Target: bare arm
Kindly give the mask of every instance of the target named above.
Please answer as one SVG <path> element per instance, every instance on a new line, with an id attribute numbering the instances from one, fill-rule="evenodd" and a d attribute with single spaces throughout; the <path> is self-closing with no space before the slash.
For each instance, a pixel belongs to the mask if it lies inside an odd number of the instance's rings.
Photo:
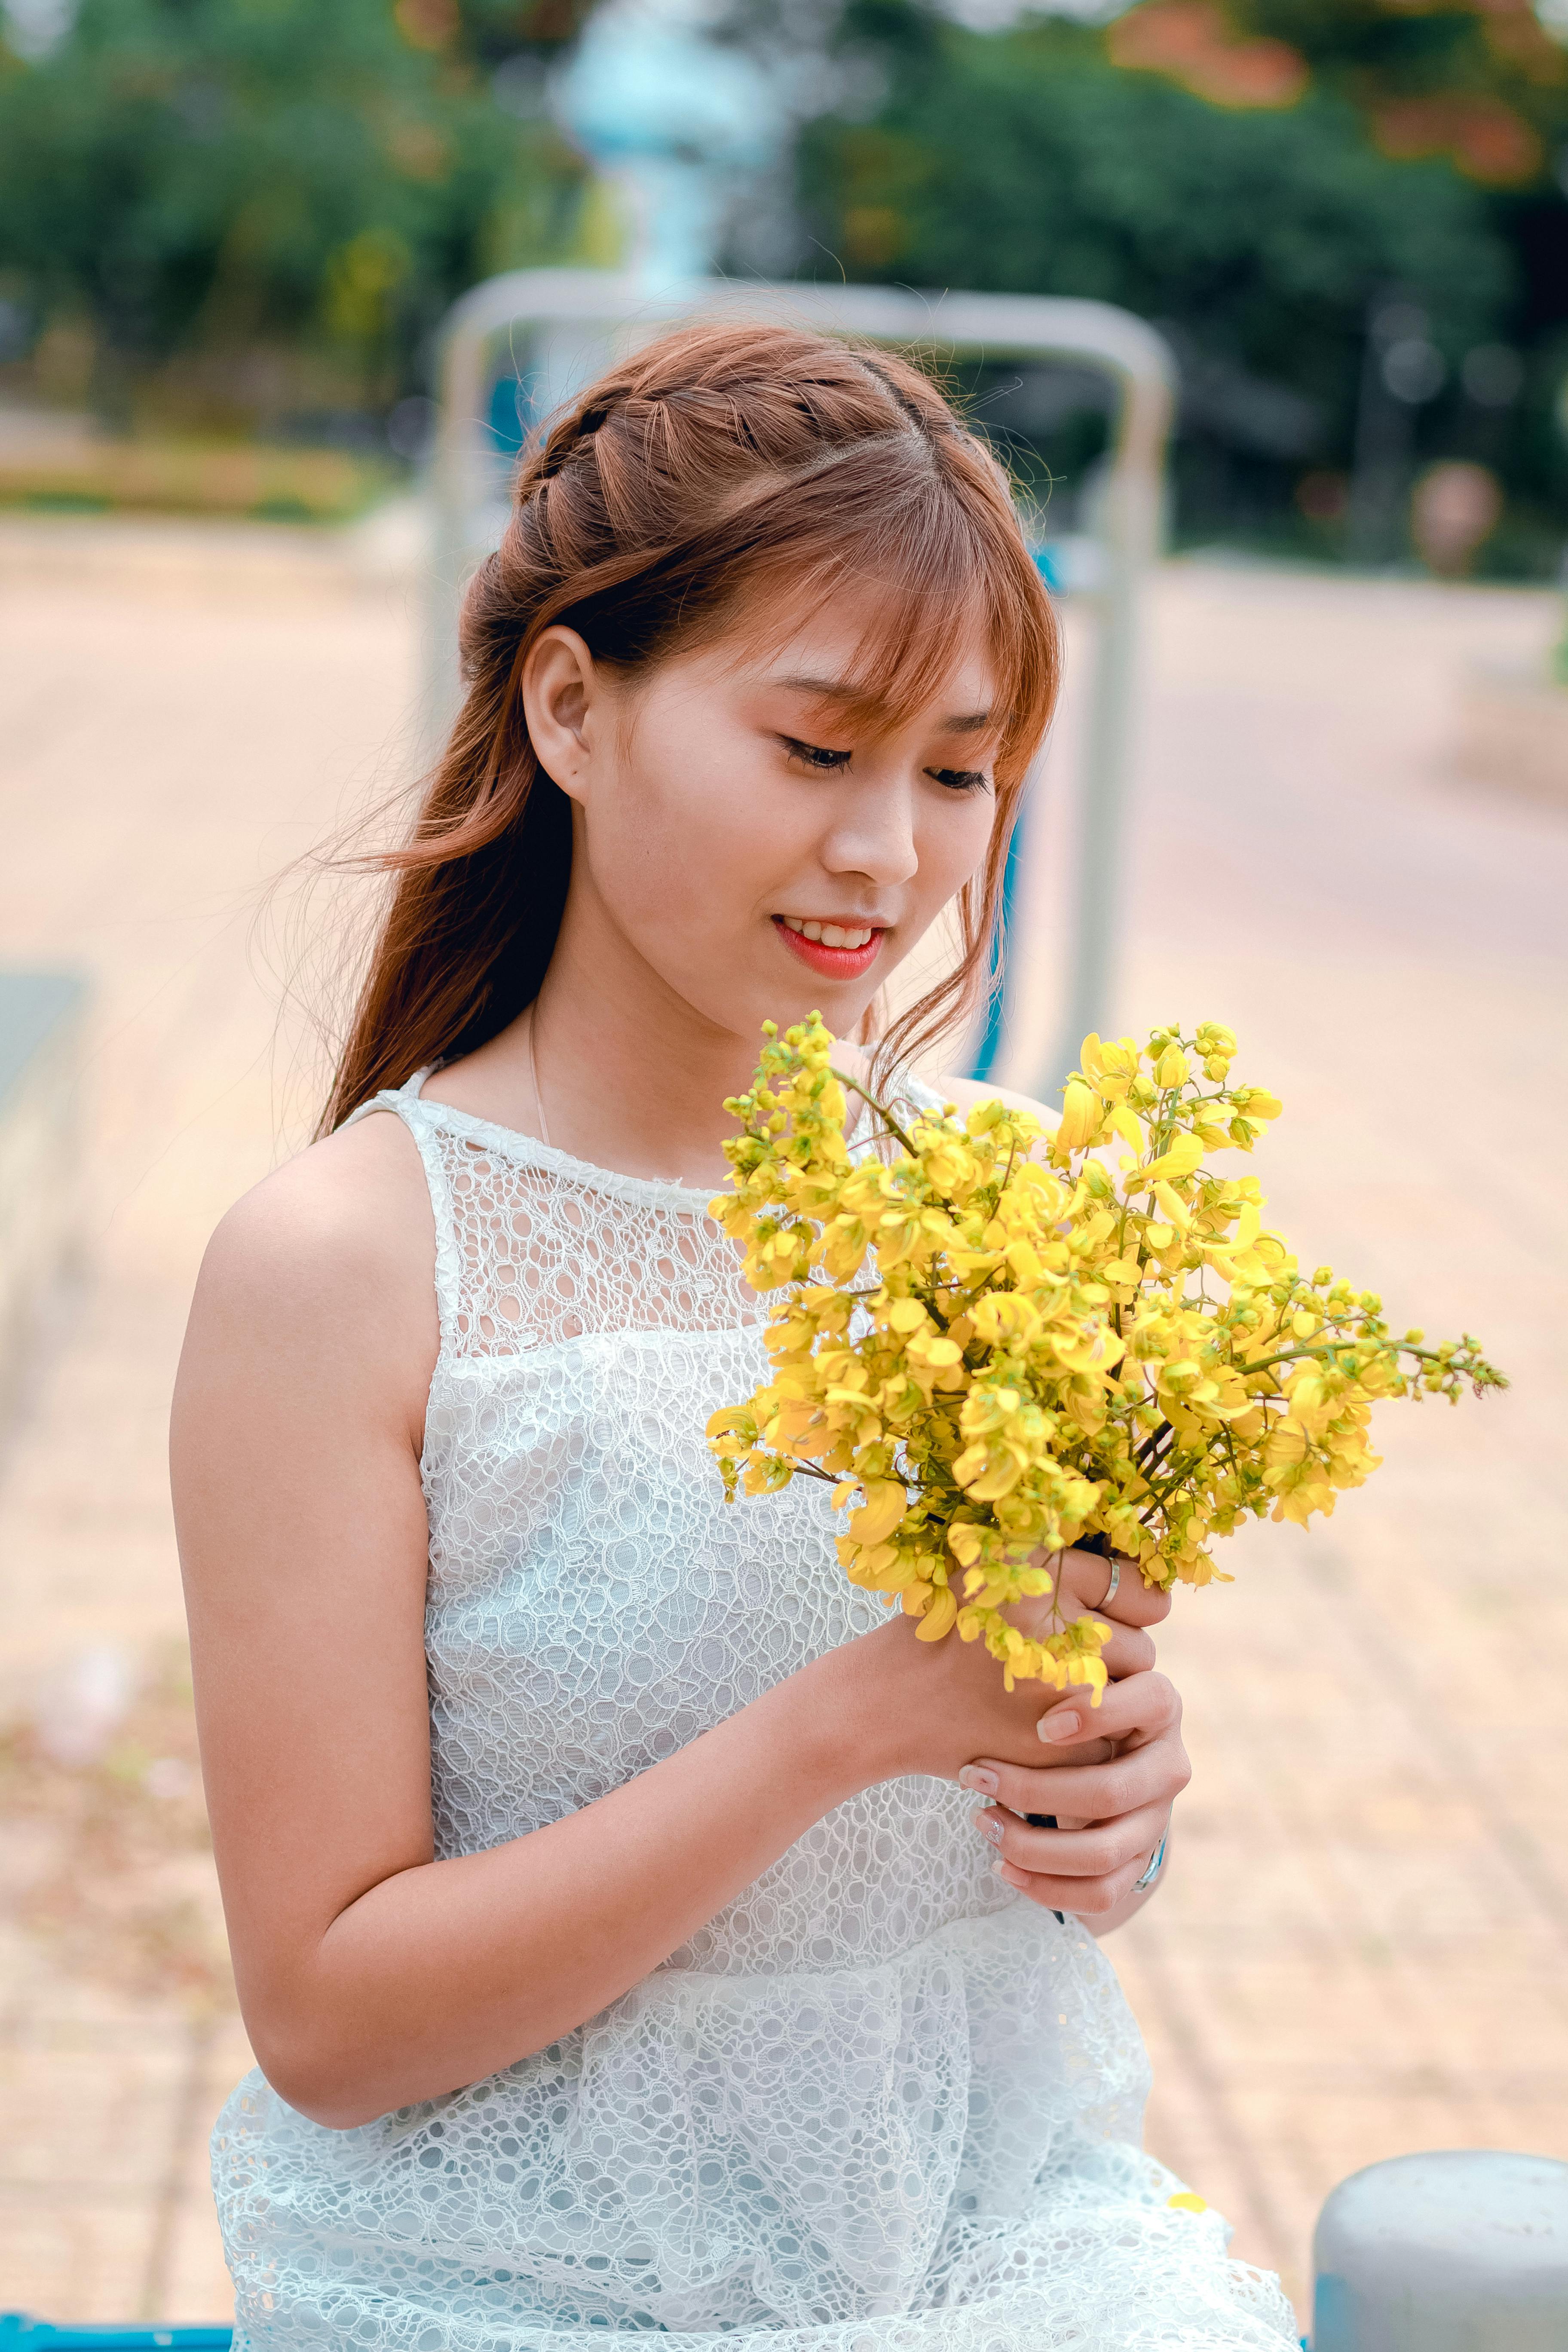
<path id="1" fill-rule="evenodd" d="M 427 1528 L 418 1475 L 424 1402 L 437 1347 L 429 1205 L 409 1139 L 393 1118 L 374 1118 L 306 1154 L 239 1205 L 215 1239 L 198 1286 L 176 1396 L 172 1459 L 209 1804 L 243 2010 L 262 2069 L 289 2101 L 319 2122 L 345 2127 L 476 2080 L 547 2044 L 626 1991 L 753 1880 L 825 1812 L 863 1786 L 909 1771 L 952 1777 L 976 1754 L 1039 1766 L 1041 1692 L 1005 1694 L 993 1660 L 953 1641 L 927 1648 L 901 1618 L 814 1664 L 612 1795 L 547 1828 L 481 1854 L 434 1860 L 424 1634 Z M 1152 1661 L 1146 1634 L 1118 1632 L 1111 1668 L 1130 1673 Z M 1158 1596 L 1134 1597 L 1132 1615 L 1159 1615 Z"/>

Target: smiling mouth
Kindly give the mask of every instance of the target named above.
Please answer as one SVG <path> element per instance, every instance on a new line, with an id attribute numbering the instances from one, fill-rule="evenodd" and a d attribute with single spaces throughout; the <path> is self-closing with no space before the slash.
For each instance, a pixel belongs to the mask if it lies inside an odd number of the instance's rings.
<path id="1" fill-rule="evenodd" d="M 858 976 L 868 969 L 879 952 L 885 929 L 864 923 L 843 922 L 775 915 L 772 920 L 784 945 L 811 969 L 827 977 L 846 978 Z"/>

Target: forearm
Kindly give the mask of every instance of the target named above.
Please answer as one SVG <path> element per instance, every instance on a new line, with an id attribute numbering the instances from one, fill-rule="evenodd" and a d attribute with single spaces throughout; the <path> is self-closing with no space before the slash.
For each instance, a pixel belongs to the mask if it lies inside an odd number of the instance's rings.
<path id="1" fill-rule="evenodd" d="M 343 1909 L 285 1985 L 261 1990 L 246 2004 L 264 2068 L 286 2098 L 319 2122 L 343 2128 L 475 2081 L 544 2047 L 624 1994 L 753 1881 L 817 1819 L 865 1783 L 864 1742 L 845 1737 L 858 1697 L 849 1653 L 834 1652 L 612 1794 L 546 1828 L 482 1853 L 416 1865 L 381 1881 Z"/>

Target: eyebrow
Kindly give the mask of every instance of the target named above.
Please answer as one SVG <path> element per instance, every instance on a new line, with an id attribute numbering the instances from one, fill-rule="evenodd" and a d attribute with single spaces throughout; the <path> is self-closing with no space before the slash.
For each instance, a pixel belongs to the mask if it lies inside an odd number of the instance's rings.
<path id="1" fill-rule="evenodd" d="M 816 699 L 867 706 L 876 700 L 861 688 L 848 681 L 807 674 L 792 674 L 769 680 L 774 688 L 808 694 Z M 990 730 L 994 722 L 990 710 L 949 716 L 939 722 L 939 731 L 957 735 L 981 734 Z"/>

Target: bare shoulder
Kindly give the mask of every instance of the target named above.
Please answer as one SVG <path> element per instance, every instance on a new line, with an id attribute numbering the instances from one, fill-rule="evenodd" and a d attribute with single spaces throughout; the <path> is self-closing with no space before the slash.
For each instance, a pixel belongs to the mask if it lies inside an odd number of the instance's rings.
<path id="1" fill-rule="evenodd" d="M 263 1180 L 226 1214 L 210 1241 L 195 1288 L 185 1359 L 216 1356 L 273 1359 L 286 1350 L 305 1349 L 318 1368 L 384 1376 L 397 1391 L 423 1397 L 438 1343 L 434 1288 L 435 1227 L 426 1184 L 414 1142 L 395 1115 L 376 1115 L 312 1145 Z"/>
<path id="2" fill-rule="evenodd" d="M 214 1234 L 204 1265 L 203 1278 L 251 1290 L 282 1282 L 287 1291 L 311 1294 L 325 1283 L 333 1292 L 395 1280 L 425 1239 L 433 1246 L 432 1213 L 417 1152 L 400 1118 L 379 1114 L 315 1143 L 267 1176 L 227 1212 Z"/>

